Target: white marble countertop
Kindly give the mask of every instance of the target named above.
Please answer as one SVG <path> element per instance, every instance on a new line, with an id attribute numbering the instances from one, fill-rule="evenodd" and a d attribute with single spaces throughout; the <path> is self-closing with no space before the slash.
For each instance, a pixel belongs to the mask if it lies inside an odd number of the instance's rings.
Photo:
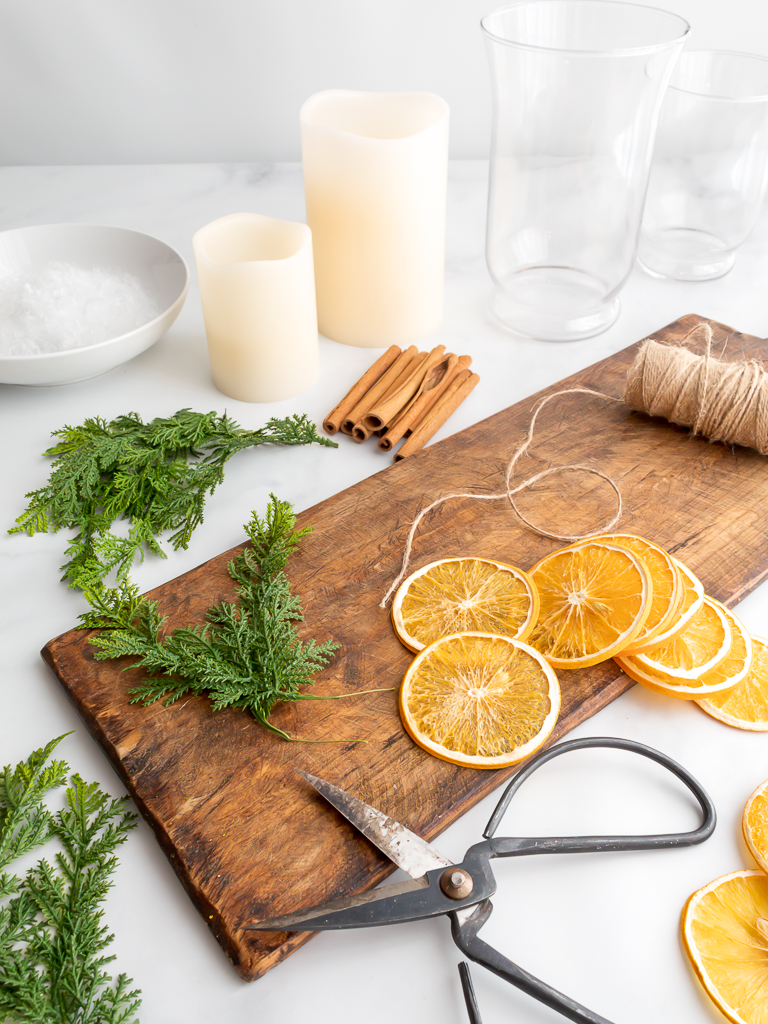
<path id="1" fill-rule="evenodd" d="M 630 737 L 658 747 L 688 767 L 707 787 L 719 810 L 719 828 L 708 843 L 688 850 L 498 861 L 496 911 L 482 936 L 529 970 L 618 1024 L 676 1021 L 697 1024 L 721 1020 L 692 976 L 678 938 L 680 910 L 690 892 L 721 874 L 752 865 L 739 831 L 745 798 L 768 776 L 768 735 L 728 729 L 691 705 L 634 688 L 574 733 Z M 240 981 L 183 890 L 143 821 L 120 852 L 120 866 L 105 909 L 117 964 L 143 991 L 143 1024 L 358 1022 L 369 1024 L 456 1024 L 467 1021 L 455 964 L 460 960 L 445 920 L 320 936 L 251 986 Z M 440 432 L 439 440 L 689 313 L 698 313 L 760 337 L 768 334 L 768 222 L 763 219 L 727 278 L 707 284 L 664 283 L 635 270 L 622 295 L 623 312 L 615 326 L 598 338 L 565 346 L 513 339 L 491 324 L 484 311 L 490 284 L 483 258 L 486 170 L 483 162 L 457 162 L 450 170 L 445 320 L 428 342 L 471 355 L 483 381 Z M 145 354 L 97 379 L 56 389 L 0 386 L 1 522 L 9 527 L 23 508 L 23 496 L 46 480 L 49 462 L 41 456 L 54 429 L 96 415 L 110 417 L 133 409 L 148 419 L 182 408 L 225 410 L 241 424 L 255 428 L 271 417 L 306 411 L 317 423 L 378 353 L 321 340 L 322 373 L 316 386 L 295 400 L 260 406 L 225 399 L 211 384 L 199 301 L 194 279 L 185 307 L 167 336 Z M 111 224 L 149 232 L 177 248 L 193 267 L 191 236 L 196 229 L 215 218 L 241 209 L 302 221 L 303 200 L 299 165 L 169 166 L 0 168 L 0 209 L 3 228 L 62 220 Z M 38 652 L 50 638 L 72 628 L 84 602 L 58 582 L 66 537 L 0 535 L 0 610 L 3 638 L 0 764 L 17 761 L 55 735 L 74 730 L 58 751 L 76 771 L 120 795 L 122 786 Z M 174 577 L 241 541 L 251 509 L 264 510 L 270 490 L 302 510 L 390 464 L 378 450 L 346 443 L 339 449 L 265 449 L 235 457 L 188 550 L 137 567 L 133 577 L 143 590 Z M 518 834 L 681 830 L 695 826 L 693 806 L 656 771 L 619 755 L 583 754 L 563 772 L 556 761 L 525 793 L 506 827 Z M 535 1024 L 561 1018 L 476 966 L 473 977 L 485 1024 L 506 1021 Z M 457 859 L 480 835 L 496 799 L 491 796 L 443 834 L 438 847 Z M 768 585 L 740 604 L 738 611 L 753 633 L 767 633 Z"/>

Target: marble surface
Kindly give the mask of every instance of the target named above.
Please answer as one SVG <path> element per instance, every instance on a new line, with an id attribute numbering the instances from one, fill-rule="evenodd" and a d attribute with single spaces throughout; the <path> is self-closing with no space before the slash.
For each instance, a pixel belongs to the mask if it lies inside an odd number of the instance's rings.
<path id="1" fill-rule="evenodd" d="M 496 910 L 482 936 L 528 969 L 618 1024 L 676 1020 L 699 1024 L 720 1020 L 692 976 L 678 938 L 679 913 L 689 893 L 721 874 L 752 865 L 739 832 L 745 798 L 768 776 L 768 736 L 728 729 L 691 705 L 635 688 L 576 731 L 581 735 L 621 735 L 657 746 L 688 767 L 711 792 L 719 812 L 719 827 L 710 842 L 690 850 L 498 861 Z M 142 823 L 124 847 L 106 910 L 117 965 L 143 990 L 143 1024 L 366 1022 L 458 1024 L 466 1020 L 456 965 L 459 959 L 445 920 L 320 936 L 252 986 L 240 981 L 186 896 L 147 827 Z M 768 224 L 764 218 L 744 247 L 730 276 L 709 284 L 666 283 L 635 270 L 624 291 L 617 325 L 598 338 L 565 346 L 515 339 L 491 324 L 484 310 L 490 286 L 483 259 L 486 165 L 470 161 L 453 163 L 450 170 L 445 320 L 426 342 L 471 355 L 483 381 L 439 434 L 438 440 L 621 348 L 681 315 L 696 312 L 759 336 L 768 334 L 764 281 L 768 273 Z M 211 385 L 199 299 L 194 281 L 186 305 L 168 335 L 150 351 L 97 379 L 54 389 L 0 386 L 1 522 L 9 527 L 23 508 L 23 494 L 44 484 L 48 463 L 42 454 L 54 429 L 96 415 L 108 417 L 131 410 L 150 418 L 182 408 L 227 410 L 239 423 L 256 428 L 270 417 L 302 411 L 318 421 L 378 354 L 321 340 L 322 373 L 315 387 L 295 400 L 260 406 L 228 400 Z M 105 223 L 146 231 L 175 246 L 192 265 L 191 236 L 198 227 L 229 212 L 250 210 L 288 219 L 304 219 L 300 166 L 287 164 L 0 168 L 0 219 L 4 227 L 62 221 Z M 37 653 L 48 639 L 72 627 L 84 602 L 58 582 L 65 536 L 0 535 L 0 616 L 3 638 L 0 763 L 16 762 L 55 735 L 74 730 L 59 749 L 73 769 L 120 795 L 121 784 Z M 626 755 L 583 753 L 566 765 L 556 762 L 523 792 L 505 827 L 514 834 L 680 830 L 695 826 L 695 810 L 676 784 Z M 138 565 L 133 576 L 143 590 L 176 576 L 238 542 L 251 509 L 264 510 L 270 490 L 304 509 L 389 464 L 381 452 L 343 440 L 340 449 L 260 449 L 234 458 L 188 550 Z M 525 1024 L 558 1020 L 557 1016 L 477 966 L 472 973 L 485 1024 L 513 1020 Z M 491 797 L 443 834 L 437 845 L 456 859 L 478 838 L 496 801 Z M 767 634 L 768 586 L 743 601 L 738 611 L 753 633 Z"/>

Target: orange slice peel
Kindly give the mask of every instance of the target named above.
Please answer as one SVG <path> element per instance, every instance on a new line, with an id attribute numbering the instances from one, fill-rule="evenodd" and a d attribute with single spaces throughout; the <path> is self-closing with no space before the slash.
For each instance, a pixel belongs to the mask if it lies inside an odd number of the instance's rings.
<path id="1" fill-rule="evenodd" d="M 747 630 L 736 616 L 713 599 L 707 598 L 708 603 L 714 604 L 728 623 L 731 639 L 727 654 L 713 667 L 692 678 L 687 677 L 681 678 L 664 670 L 648 667 L 647 661 L 638 656 L 621 654 L 614 659 L 628 676 L 635 681 L 657 692 L 680 699 L 699 700 L 704 696 L 715 697 L 729 693 L 749 674 L 752 658 L 752 642 Z M 671 642 L 683 649 L 686 635 L 685 631 Z"/>
<path id="2" fill-rule="evenodd" d="M 663 645 L 650 652 L 635 654 L 632 659 L 641 671 L 647 671 L 680 682 L 681 686 L 687 682 L 692 685 L 724 659 L 731 647 L 733 630 L 731 626 L 732 618 L 720 604 L 705 596 L 702 606 L 691 619 L 686 627 Z"/>
<path id="3" fill-rule="evenodd" d="M 682 591 L 680 605 L 668 625 L 651 639 L 640 645 L 636 642 L 632 644 L 632 654 L 647 653 L 656 650 L 682 631 L 702 607 L 704 598 L 704 589 L 701 582 L 685 564 L 670 556 L 680 575 L 682 583 Z"/>
<path id="4" fill-rule="evenodd" d="M 544 743 L 554 728 L 560 710 L 560 689 L 554 671 L 538 652 L 523 642 L 510 637 L 477 632 L 468 632 L 442 637 L 419 653 L 405 674 L 399 696 L 400 712 L 404 727 L 413 740 L 427 752 L 456 765 L 488 769 L 507 767 L 535 753 Z"/>
<path id="5" fill-rule="evenodd" d="M 752 635 L 751 640 L 753 654 L 749 670 L 745 676 L 734 688 L 721 693 L 712 694 L 696 702 L 709 715 L 730 726 L 751 731 L 768 731 L 768 640 Z"/>
<path id="6" fill-rule="evenodd" d="M 525 640 L 532 630 L 539 611 L 539 596 L 530 576 L 521 569 L 491 559 L 472 557 L 457 557 L 433 562 L 412 573 L 398 589 L 392 604 L 391 616 L 394 629 L 402 643 L 414 652 L 421 650 L 442 636 L 463 632 L 488 632 Z"/>
<path id="7" fill-rule="evenodd" d="M 742 828 L 745 840 L 752 856 L 764 872 L 768 873 L 768 780 L 765 781 L 750 796 L 745 806 L 742 821 Z"/>
<path id="8" fill-rule="evenodd" d="M 660 634 L 664 634 L 677 619 L 684 592 L 683 578 L 675 560 L 662 548 L 645 538 L 631 534 L 616 533 L 594 536 L 589 539 L 617 545 L 633 552 L 641 558 L 652 579 L 653 592 L 648 616 L 641 630 L 628 647 L 624 648 L 624 653 L 631 653 L 648 645 Z"/>
<path id="9" fill-rule="evenodd" d="M 620 546 L 591 540 L 555 551 L 538 562 L 529 572 L 539 593 L 540 601 L 539 617 L 528 640 L 556 668 L 568 669 L 594 665 L 618 653 L 640 634 L 649 614 L 653 592 L 652 581 L 643 562 L 634 552 Z"/>
<path id="10" fill-rule="evenodd" d="M 709 996 L 721 1012 L 734 1024 L 768 1024 L 768 885 L 768 875 L 758 870 L 742 870 L 722 876 L 693 893 L 685 905 L 682 917 L 682 939 L 695 973 Z"/>

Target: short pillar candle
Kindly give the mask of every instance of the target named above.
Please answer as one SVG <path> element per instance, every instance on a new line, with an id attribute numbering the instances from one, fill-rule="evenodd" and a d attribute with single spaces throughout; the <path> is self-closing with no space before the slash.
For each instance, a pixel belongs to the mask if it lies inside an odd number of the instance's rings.
<path id="1" fill-rule="evenodd" d="M 270 402 L 290 398 L 302 393 L 316 381 L 320 369 L 311 236 L 308 226 L 252 213 L 235 213 L 212 222 L 194 234 L 193 243 L 213 381 L 218 390 L 229 397 L 246 402 Z"/>
<path id="2" fill-rule="evenodd" d="M 302 107 L 300 117 L 307 221 L 313 236 L 319 331 L 337 342 L 363 347 L 408 346 L 436 329 L 442 320 L 444 271 L 449 107 L 443 99 L 430 93 L 375 93 L 329 90 L 311 96 Z"/>

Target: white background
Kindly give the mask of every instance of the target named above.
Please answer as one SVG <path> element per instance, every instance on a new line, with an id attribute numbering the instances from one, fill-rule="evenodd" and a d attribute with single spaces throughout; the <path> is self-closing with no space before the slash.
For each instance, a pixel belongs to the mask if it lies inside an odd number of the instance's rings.
<path id="1" fill-rule="evenodd" d="M 490 131 L 490 84 L 478 20 L 494 6 L 493 0 L 0 0 L 0 164 L 57 164 L 283 160 L 299 160 L 298 110 L 309 94 L 328 88 L 435 91 L 449 101 L 453 158 L 487 157 Z M 693 25 L 688 47 L 733 49 L 768 55 L 768 5 L 762 0 L 669 0 L 657 4 L 683 16 Z"/>

